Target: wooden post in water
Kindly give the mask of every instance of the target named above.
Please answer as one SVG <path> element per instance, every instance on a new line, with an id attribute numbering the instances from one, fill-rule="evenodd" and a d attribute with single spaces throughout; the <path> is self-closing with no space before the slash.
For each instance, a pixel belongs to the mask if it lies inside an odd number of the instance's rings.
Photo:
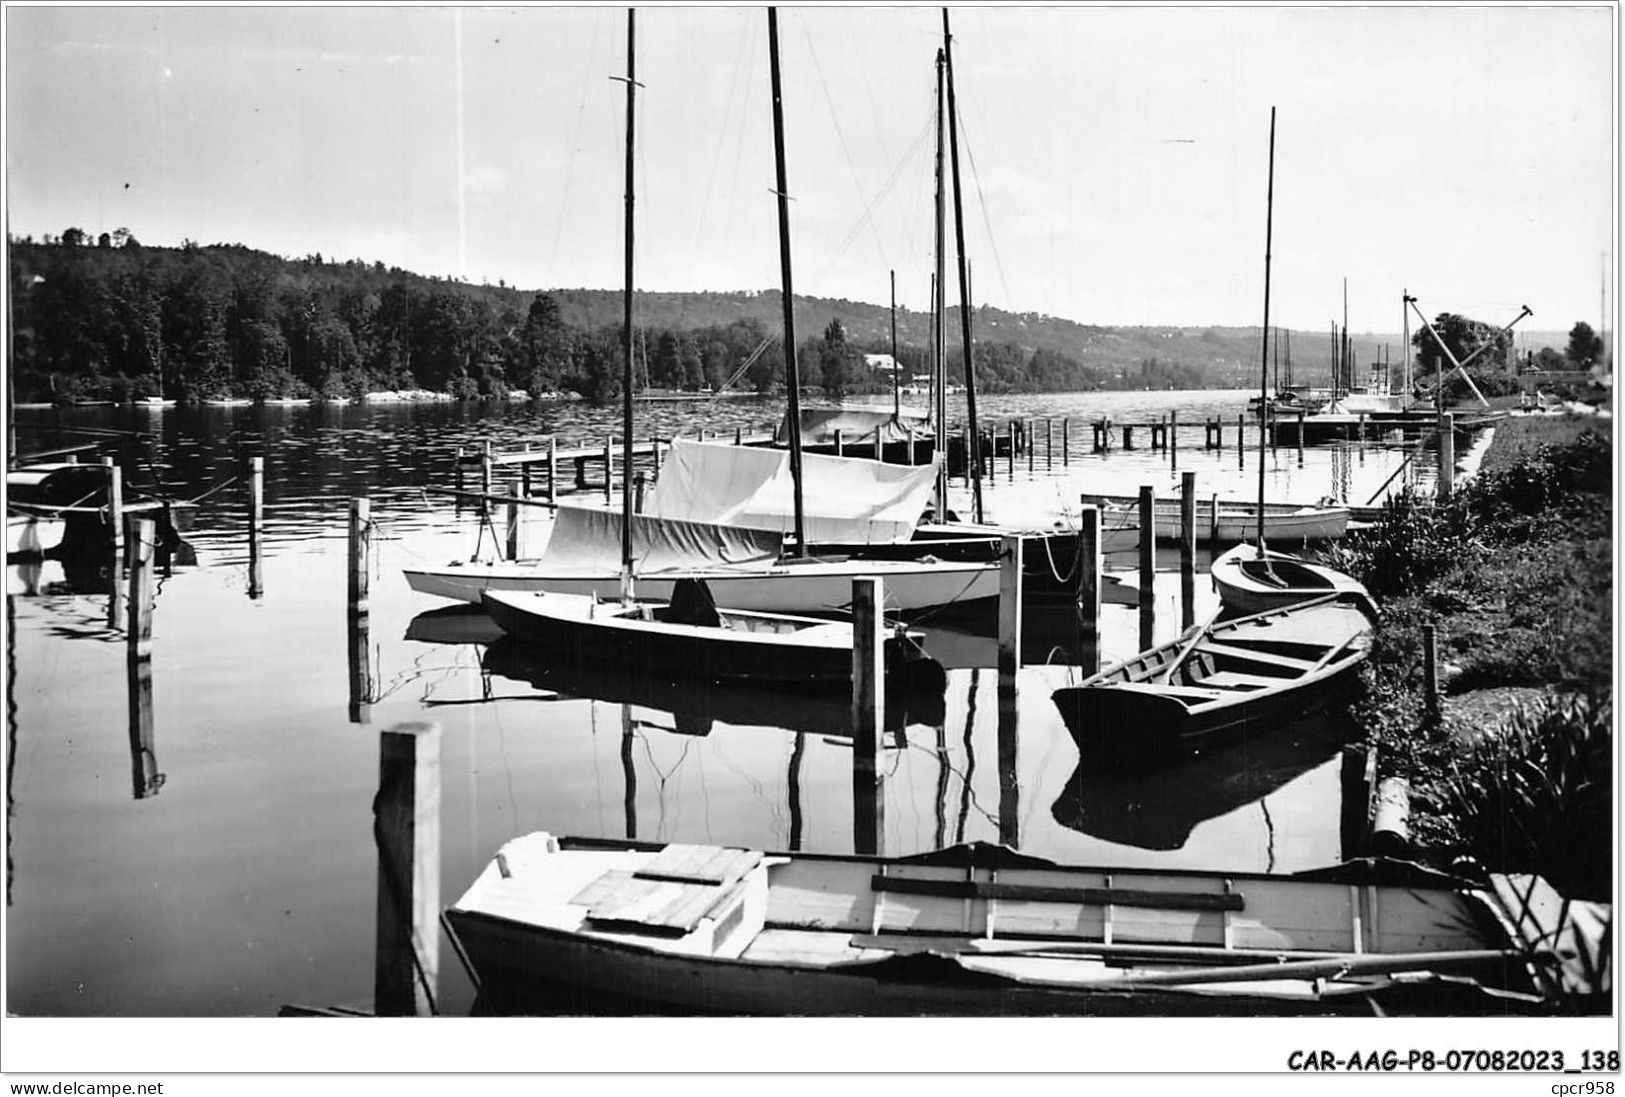
<path id="1" fill-rule="evenodd" d="M 999 630 L 998 635 L 998 666 L 1001 674 L 1014 672 L 1020 664 L 1023 593 L 1022 589 L 1023 543 L 1020 534 L 1005 534 L 1002 538 L 1000 556 Z"/>
<path id="2" fill-rule="evenodd" d="M 734 443 L 736 446 L 743 445 L 743 437 L 742 426 L 736 428 L 736 434 Z"/>
<path id="3" fill-rule="evenodd" d="M 1180 549 L 1181 589 L 1181 629 L 1189 629 L 1195 622 L 1195 589 L 1194 570 L 1196 535 L 1196 472 L 1190 471 L 1181 474 L 1181 526 Z"/>
<path id="4" fill-rule="evenodd" d="M 604 449 L 605 471 L 604 495 L 606 504 L 613 500 L 613 491 L 615 475 L 613 460 L 613 436 L 605 440 Z"/>
<path id="5" fill-rule="evenodd" d="M 1032 420 L 1030 417 L 1023 420 L 1022 440 L 1027 459 L 1027 467 L 1030 475 L 1035 471 L 1036 452 L 1033 443 L 1034 433 Z"/>
<path id="6" fill-rule="evenodd" d="M 907 445 L 906 458 L 904 464 L 913 467 L 916 463 L 916 458 L 915 447 L 916 443 L 914 430 L 912 426 L 906 427 L 907 435 Z"/>
<path id="7" fill-rule="evenodd" d="M 1177 411 L 1171 411 L 1169 415 L 1167 436 L 1165 441 L 1170 457 L 1171 469 L 1177 470 L 1178 466 L 1177 451 Z"/>
<path id="8" fill-rule="evenodd" d="M 634 476 L 634 500 L 633 513 L 642 513 L 647 486 L 647 473 L 640 469 Z"/>
<path id="9" fill-rule="evenodd" d="M 1439 489 L 1438 494 L 1441 499 L 1447 498 L 1453 490 L 1455 457 L 1454 432 L 1454 413 L 1445 413 L 1440 417 L 1439 440 L 1439 466 L 1438 477 Z"/>
<path id="10" fill-rule="evenodd" d="M 103 457 L 102 462 L 108 477 L 108 519 L 110 562 L 110 579 L 107 627 L 114 629 L 125 628 L 125 592 L 123 584 L 123 527 L 124 523 L 122 473 L 113 457 Z"/>
<path id="11" fill-rule="evenodd" d="M 1150 485 L 1142 485 L 1139 495 L 1139 600 L 1140 651 L 1151 648 L 1154 634 L 1155 596 L 1155 549 L 1156 539 L 1155 516 L 1155 488 Z"/>
<path id="12" fill-rule="evenodd" d="M 967 487 L 972 481 L 973 477 L 979 476 L 983 470 L 979 467 L 973 467 L 973 461 L 979 465 L 982 452 L 991 452 L 991 449 L 985 450 L 979 444 L 974 451 L 971 445 L 971 435 L 967 426 L 961 426 L 960 431 L 960 440 L 965 462 L 965 474 Z M 944 520 L 943 516 L 938 516 L 939 521 Z"/>
<path id="13" fill-rule="evenodd" d="M 547 499 L 550 504 L 556 504 L 558 471 L 557 456 L 557 441 L 556 436 L 550 436 L 548 446 L 547 468 L 548 472 L 547 487 Z"/>
<path id="14" fill-rule="evenodd" d="M 881 758 L 885 706 L 884 657 L 885 628 L 883 619 L 884 581 L 870 576 L 853 579 L 853 626 L 854 632 L 851 697 L 851 720 L 853 731 L 854 853 L 876 855 L 883 853 L 884 803 Z"/>
<path id="15" fill-rule="evenodd" d="M 250 459 L 249 555 L 249 575 L 248 594 L 251 599 L 258 599 L 264 591 L 262 557 L 262 530 L 264 503 L 264 457 L 257 456 Z"/>
<path id="16" fill-rule="evenodd" d="M 483 441 L 481 460 L 481 492 L 483 497 L 480 503 L 481 513 L 488 513 L 490 508 L 489 498 L 492 488 L 493 464 L 492 444 L 489 439 Z"/>
<path id="17" fill-rule="evenodd" d="M 1081 651 L 1080 660 L 1085 674 L 1094 674 L 1099 668 L 1099 623 L 1101 612 L 1102 571 L 1101 556 L 1101 520 L 1098 506 L 1085 504 L 1081 506 L 1078 547 L 1076 600 Z"/>
<path id="18" fill-rule="evenodd" d="M 454 468 L 454 487 L 460 494 L 464 489 L 464 472 L 465 452 L 464 447 L 457 447 Z"/>
<path id="19" fill-rule="evenodd" d="M 1134 449 L 1134 426 L 1131 424 L 1125 424 L 1122 433 L 1122 447 L 1124 451 L 1130 451 Z"/>
<path id="20" fill-rule="evenodd" d="M 1300 406 L 1297 411 L 1297 449 L 1298 463 L 1301 468 L 1304 464 L 1305 428 L 1306 413 L 1304 408 Z"/>
<path id="21" fill-rule="evenodd" d="M 508 560 L 515 561 L 521 559 L 522 525 L 522 506 L 516 501 L 522 498 L 520 484 L 509 484 L 509 494 L 512 501 L 506 504 L 506 555 Z"/>
<path id="22" fill-rule="evenodd" d="M 1069 465 L 1069 418 L 1063 418 L 1061 422 L 1062 434 L 1062 444 L 1063 466 Z"/>
<path id="23" fill-rule="evenodd" d="M 378 1016 L 425 1016 L 435 1011 L 438 979 L 440 882 L 440 776 L 441 730 L 435 723 L 410 722 L 395 725 L 380 736 L 379 788 L 374 804 L 378 865 L 374 1010 Z"/>
<path id="24" fill-rule="evenodd" d="M 127 515 L 128 523 L 126 539 L 130 561 L 129 573 L 127 631 L 127 680 L 129 707 L 129 738 L 131 753 L 132 792 L 135 799 L 143 799 L 156 794 L 164 779 L 157 771 L 152 703 L 151 635 L 153 602 L 153 562 L 156 539 L 156 522 Z"/>
<path id="25" fill-rule="evenodd" d="M 1053 419 L 1046 417 L 1045 421 L 1046 427 L 1046 469 L 1053 469 L 1053 450 L 1054 446 Z"/>
<path id="26" fill-rule="evenodd" d="M 347 660 L 349 675 L 349 696 L 348 715 L 351 722 L 364 725 L 370 722 L 370 706 L 373 689 L 370 662 L 370 600 L 369 596 L 371 528 L 369 499 L 357 498 L 350 501 L 348 540 L 347 626 Z"/>
<path id="27" fill-rule="evenodd" d="M 1210 559 L 1216 559 L 1220 554 L 1220 521 L 1219 498 L 1215 492 L 1210 498 L 1209 531 Z"/>
<path id="28" fill-rule="evenodd" d="M 1238 413 L 1238 423 L 1237 438 L 1238 468 L 1245 469 L 1245 456 L 1247 447 L 1245 443 L 1245 418 L 1244 413 Z"/>
<path id="29" fill-rule="evenodd" d="M 838 428 L 833 431 L 835 455 L 838 457 L 844 456 L 844 445 L 843 432 Z"/>
<path id="30" fill-rule="evenodd" d="M 1016 422 L 1013 418 L 1007 423 L 1008 448 L 1007 476 L 1013 480 L 1017 452 L 1016 443 Z"/>
<path id="31" fill-rule="evenodd" d="M 1428 726 L 1436 726 L 1441 719 L 1437 659 L 1437 645 L 1436 624 L 1427 623 L 1422 626 L 1423 636 L 1423 654 L 1424 714 Z"/>

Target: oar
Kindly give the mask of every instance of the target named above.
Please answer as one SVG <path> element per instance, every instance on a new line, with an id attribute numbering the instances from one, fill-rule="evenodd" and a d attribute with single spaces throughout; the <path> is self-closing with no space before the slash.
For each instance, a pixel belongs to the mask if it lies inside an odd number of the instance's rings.
<path id="1" fill-rule="evenodd" d="M 1218 618 L 1218 613 L 1204 623 L 1194 628 L 1174 658 L 1152 679 L 1152 683 L 1170 681 L 1174 672 L 1183 662 L 1201 639 L 1206 636 Z"/>
<path id="2" fill-rule="evenodd" d="M 1132 989 L 1150 986 L 1170 986 L 1281 979 L 1335 979 L 1356 975 L 1379 975 L 1405 971 L 1429 970 L 1495 962 L 1522 962 L 1539 957 L 1534 954 L 1510 950 L 1485 949 L 1429 953 L 1369 954 L 1273 964 L 1257 964 L 1217 969 L 1201 968 L 1151 972 L 1087 984 L 1090 990 Z"/>

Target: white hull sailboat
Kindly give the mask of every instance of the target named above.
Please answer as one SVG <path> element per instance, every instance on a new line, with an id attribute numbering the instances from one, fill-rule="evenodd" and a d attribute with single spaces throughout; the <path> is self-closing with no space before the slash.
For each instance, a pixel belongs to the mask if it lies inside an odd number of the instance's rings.
<path id="1" fill-rule="evenodd" d="M 1291 555 L 1259 548 L 1256 544 L 1243 543 L 1232 547 L 1213 561 L 1211 571 L 1213 585 L 1225 609 L 1230 612 L 1250 614 L 1283 607 L 1334 593 L 1354 593 L 1368 596 L 1365 587 L 1355 579 L 1335 569 Z"/>

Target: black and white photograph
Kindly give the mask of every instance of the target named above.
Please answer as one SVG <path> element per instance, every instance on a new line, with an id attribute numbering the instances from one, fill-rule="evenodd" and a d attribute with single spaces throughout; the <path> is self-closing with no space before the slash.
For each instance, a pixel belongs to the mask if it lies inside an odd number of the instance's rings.
<path id="1" fill-rule="evenodd" d="M 443 1093 L 452 1074 L 528 1093 L 549 1073 L 1243 1073 L 1284 1086 L 1351 1072 L 1558 1097 L 1607 1097 L 1618 1073 L 1614 349 L 1618 329 L 1618 4 L 1294 6 L 113 6 L 4 4 L 6 865 L 0 1066 L 15 1093 Z"/>

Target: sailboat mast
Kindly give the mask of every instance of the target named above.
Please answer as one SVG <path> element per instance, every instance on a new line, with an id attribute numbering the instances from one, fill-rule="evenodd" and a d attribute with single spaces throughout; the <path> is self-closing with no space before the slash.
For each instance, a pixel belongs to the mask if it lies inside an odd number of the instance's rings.
<path id="1" fill-rule="evenodd" d="M 953 198 L 961 314 L 961 323 L 969 436 L 971 440 L 969 451 L 974 519 L 978 524 L 984 521 L 980 468 L 980 463 L 974 459 L 978 443 L 978 430 L 969 291 L 958 152 L 956 103 L 953 76 L 949 14 L 946 6 L 942 11 L 944 44 L 943 49 L 946 83 L 948 128 L 952 162 Z"/>
<path id="2" fill-rule="evenodd" d="M 634 320 L 634 149 L 635 115 L 635 9 L 628 9 L 627 25 L 626 127 L 625 167 L 625 286 L 623 328 L 624 350 L 624 371 L 622 401 L 622 598 L 631 598 L 633 557 L 631 528 L 633 499 L 630 484 L 632 456 Z"/>
<path id="3" fill-rule="evenodd" d="M 936 57 L 937 77 L 937 118 L 935 216 L 934 337 L 933 348 L 936 395 L 935 417 L 936 423 L 935 453 L 946 453 L 946 352 L 945 257 L 944 103 L 945 83 L 944 55 L 940 49 Z M 937 521 L 945 521 L 947 512 L 947 481 L 946 460 L 938 468 L 934 514 Z M 977 445 L 973 434 L 970 440 L 970 447 Z M 969 462 L 972 453 L 969 449 L 966 456 Z"/>
<path id="4" fill-rule="evenodd" d="M 894 398 L 894 420 L 900 419 L 900 365 L 897 354 L 896 311 L 895 270 L 891 270 L 890 275 L 891 301 L 890 306 L 890 323 L 892 367 Z M 912 452 L 908 463 L 913 464 Z M 877 453 L 877 459 L 881 455 Z"/>
<path id="5" fill-rule="evenodd" d="M 783 339 L 788 407 L 790 454 L 793 489 L 794 532 L 797 556 L 808 556 L 804 524 L 799 376 L 794 329 L 787 177 L 785 157 L 779 50 L 776 8 L 770 7 L 768 11 L 772 104 L 774 132 L 783 314 Z"/>
<path id="6" fill-rule="evenodd" d="M 1258 496 L 1257 535 L 1260 559 L 1265 557 L 1265 435 L 1267 431 L 1268 403 L 1268 356 L 1273 204 L 1273 176 L 1276 108 L 1272 106 L 1271 112 L 1267 198 L 1263 337 L 1264 344 L 1261 356 L 1261 409 L 1265 415 L 1260 420 L 1258 474 Z"/>

